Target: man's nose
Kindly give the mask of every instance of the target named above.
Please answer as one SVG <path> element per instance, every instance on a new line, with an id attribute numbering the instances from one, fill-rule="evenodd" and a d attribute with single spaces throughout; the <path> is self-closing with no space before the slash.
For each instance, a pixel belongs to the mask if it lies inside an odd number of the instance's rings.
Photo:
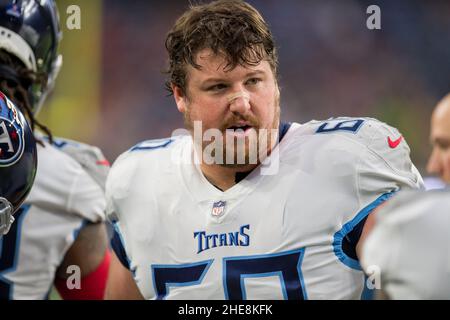
<path id="1" fill-rule="evenodd" d="M 231 112 L 235 114 L 241 114 L 243 115 L 247 113 L 250 109 L 250 96 L 247 92 L 243 91 L 241 91 L 233 94 L 228 97 L 229 107 Z"/>

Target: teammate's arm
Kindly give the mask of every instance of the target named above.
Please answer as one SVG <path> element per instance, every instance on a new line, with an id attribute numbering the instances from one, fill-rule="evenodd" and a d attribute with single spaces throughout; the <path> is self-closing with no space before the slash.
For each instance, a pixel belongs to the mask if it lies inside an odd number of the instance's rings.
<path id="1" fill-rule="evenodd" d="M 107 280 L 110 261 L 110 255 L 105 224 L 103 223 L 89 223 L 81 230 L 76 240 L 66 254 L 62 263 L 58 269 L 56 274 L 55 285 L 63 299 L 81 299 L 85 300 L 96 299 L 103 299 Z M 80 289 L 74 289 L 70 290 L 67 286 L 66 279 L 72 274 L 67 272 L 69 265 L 79 266 L 81 272 Z"/>
<path id="2" fill-rule="evenodd" d="M 364 224 L 362 232 L 356 246 L 356 254 L 358 258 L 358 260 L 360 260 L 362 255 L 362 247 L 365 240 L 371 231 L 374 227 L 376 220 L 376 212 L 385 204 L 381 205 L 370 214 L 369 215 L 366 220 Z"/>
<path id="3" fill-rule="evenodd" d="M 142 300 L 144 299 L 138 288 L 132 275 L 130 270 L 124 267 L 114 252 L 112 254 L 109 273 L 109 276 L 106 289 L 105 300 Z"/>

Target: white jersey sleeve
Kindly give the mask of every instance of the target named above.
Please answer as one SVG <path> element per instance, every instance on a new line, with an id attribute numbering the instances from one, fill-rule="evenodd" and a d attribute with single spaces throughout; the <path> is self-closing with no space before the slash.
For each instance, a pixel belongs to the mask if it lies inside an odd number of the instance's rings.
<path id="1" fill-rule="evenodd" d="M 366 141 L 366 146 L 358 164 L 359 178 L 358 182 L 360 197 L 363 202 L 375 192 L 383 191 L 386 193 L 396 190 L 425 188 L 420 174 L 412 162 L 410 156 L 410 149 L 406 141 L 398 130 L 384 123 L 373 119 L 369 119 L 361 130 L 361 138 Z"/>
<path id="2" fill-rule="evenodd" d="M 328 134 L 337 135 L 340 139 L 329 140 L 336 144 L 331 149 L 335 150 L 341 148 L 353 156 L 349 165 L 352 169 L 356 165 L 356 188 L 361 202 L 366 203 L 372 200 L 374 194 L 388 193 L 402 189 L 411 189 L 423 188 L 423 181 L 418 171 L 411 161 L 410 154 L 410 149 L 404 138 L 397 129 L 375 119 L 369 118 L 349 118 L 342 117 L 321 121 L 312 121 L 304 125 L 310 130 L 313 130 L 315 135 Z M 345 140 L 353 140 L 347 144 Z M 356 145 L 355 149 L 350 145 Z M 344 168 L 335 168 L 339 170 Z"/>
<path id="3" fill-rule="evenodd" d="M 308 160 L 314 164 L 313 174 L 317 179 L 321 177 L 327 179 L 329 184 L 339 184 L 342 191 L 347 194 L 348 198 L 335 199 L 338 203 L 346 202 L 354 208 L 339 212 L 336 218 L 341 226 L 339 231 L 334 234 L 334 246 L 336 255 L 341 262 L 356 269 L 360 268 L 356 253 L 356 247 L 366 219 L 370 213 L 393 196 L 403 190 L 423 189 L 423 179 L 411 160 L 409 147 L 398 130 L 384 123 L 372 118 L 352 118 L 342 117 L 319 121 L 312 121 L 301 126 L 297 131 L 296 143 L 304 146 L 300 149 L 293 148 L 309 155 Z M 351 250 L 345 250 L 340 248 L 351 248 Z M 307 138 L 308 144 L 304 142 Z M 318 191 L 318 195 L 323 191 Z"/>

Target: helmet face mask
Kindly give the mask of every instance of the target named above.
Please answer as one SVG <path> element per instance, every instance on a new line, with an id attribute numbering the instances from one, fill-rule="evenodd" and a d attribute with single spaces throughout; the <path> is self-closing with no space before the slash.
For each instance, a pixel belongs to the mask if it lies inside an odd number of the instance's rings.
<path id="1" fill-rule="evenodd" d="M 58 53 L 58 44 L 62 37 L 59 25 L 59 17 L 55 2 L 52 0 L 23 0 L 19 1 L 13 0 L 9 0 L 0 2 L 0 48 L 19 59 L 27 70 L 31 71 L 44 78 L 45 81 L 37 81 L 27 88 L 29 99 L 33 114 L 37 114 L 45 99 L 49 92 L 53 89 L 55 80 L 62 64 L 62 58 Z M 0 73 L 0 78 L 8 76 Z"/>
<path id="2" fill-rule="evenodd" d="M 45 84 L 37 83 L 32 83 L 28 90 L 30 98 L 30 102 L 32 106 L 33 110 L 33 114 L 37 115 L 46 99 L 48 95 L 54 88 L 56 79 L 59 73 L 60 69 L 62 65 L 62 56 L 58 55 L 55 60 L 50 73 L 47 76 Z"/>
<path id="3" fill-rule="evenodd" d="M 12 224 L 14 221 L 14 219 L 12 215 L 13 213 L 13 208 L 11 204 L 6 198 L 0 197 L 0 237 L 8 233 Z"/>

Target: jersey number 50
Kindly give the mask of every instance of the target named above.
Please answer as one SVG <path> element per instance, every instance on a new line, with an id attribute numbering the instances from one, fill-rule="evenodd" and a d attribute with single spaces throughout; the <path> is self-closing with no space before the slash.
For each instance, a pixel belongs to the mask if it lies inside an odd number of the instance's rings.
<path id="1" fill-rule="evenodd" d="M 223 283 L 225 298 L 233 300 L 246 300 L 246 293 L 244 279 L 251 278 L 275 276 L 279 277 L 284 298 L 290 300 L 307 299 L 303 278 L 301 270 L 301 265 L 304 254 L 304 248 L 273 254 L 256 255 L 254 256 L 226 257 L 222 259 L 223 269 Z M 196 263 L 176 265 L 152 265 L 153 284 L 157 294 L 157 299 L 163 299 L 168 295 L 170 287 L 196 285 L 201 284 L 214 259 Z"/>

